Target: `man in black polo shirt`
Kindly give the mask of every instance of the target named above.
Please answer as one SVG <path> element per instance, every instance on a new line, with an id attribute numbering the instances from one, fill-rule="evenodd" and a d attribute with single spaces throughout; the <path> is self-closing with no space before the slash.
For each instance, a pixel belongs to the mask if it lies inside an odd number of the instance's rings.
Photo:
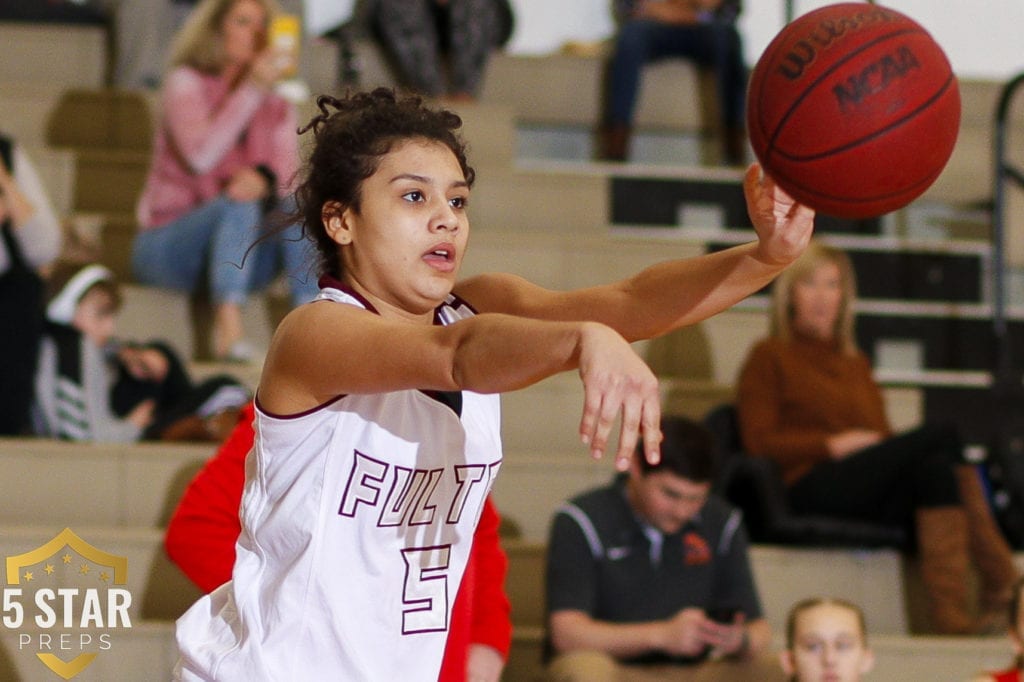
<path id="1" fill-rule="evenodd" d="M 684 418 L 663 419 L 662 461 L 655 468 L 637 456 L 629 473 L 617 477 L 610 486 L 587 492 L 571 500 L 556 513 L 551 530 L 547 574 L 550 646 L 556 656 L 549 667 L 550 679 L 561 681 L 642 680 L 783 680 L 780 668 L 766 655 L 772 634 L 762 612 L 747 556 L 748 543 L 739 512 L 720 499 L 709 495 L 714 462 L 712 435 L 703 427 Z"/>

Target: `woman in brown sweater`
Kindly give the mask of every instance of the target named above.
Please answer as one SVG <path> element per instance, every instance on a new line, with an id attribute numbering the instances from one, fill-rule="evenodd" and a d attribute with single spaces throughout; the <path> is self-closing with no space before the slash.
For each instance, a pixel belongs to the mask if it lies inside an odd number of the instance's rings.
<path id="1" fill-rule="evenodd" d="M 744 446 L 753 455 L 769 457 L 779 464 L 794 511 L 908 526 L 915 536 L 934 629 L 940 633 L 965 634 L 990 629 L 1004 614 L 1016 573 L 1008 545 L 995 524 L 975 469 L 962 463 L 960 438 L 950 426 L 926 425 L 894 436 L 886 416 L 881 391 L 873 378 L 869 360 L 855 345 L 853 332 L 854 272 L 845 252 L 813 243 L 801 258 L 779 277 L 774 285 L 770 336 L 754 346 L 741 373 L 738 389 L 738 411 Z M 977 621 L 968 606 L 967 577 L 972 559 L 982 584 Z"/>

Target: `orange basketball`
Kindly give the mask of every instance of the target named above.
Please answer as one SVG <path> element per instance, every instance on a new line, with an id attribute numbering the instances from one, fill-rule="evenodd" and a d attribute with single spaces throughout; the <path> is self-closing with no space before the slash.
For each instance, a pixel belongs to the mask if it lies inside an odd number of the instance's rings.
<path id="1" fill-rule="evenodd" d="M 945 53 L 926 30 L 905 15 L 885 7 L 849 1 L 827 6 L 803 15 L 786 26 L 769 44 L 751 74 L 748 92 L 747 123 L 752 149 L 767 173 L 794 198 L 820 212 L 840 217 L 859 218 L 876 216 L 901 208 L 923 193 L 938 177 L 951 155 L 959 130 L 960 100 L 958 84 Z"/>

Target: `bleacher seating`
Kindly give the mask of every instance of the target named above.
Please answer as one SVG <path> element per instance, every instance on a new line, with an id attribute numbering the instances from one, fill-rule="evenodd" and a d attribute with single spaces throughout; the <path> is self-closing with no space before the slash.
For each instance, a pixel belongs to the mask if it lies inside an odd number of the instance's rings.
<path id="1" fill-rule="evenodd" d="M 721 234 L 677 229 L 675 218 L 718 215 L 700 203 L 665 206 L 672 220 L 647 231 L 614 223 L 616 197 L 634 181 L 672 183 L 700 196 L 712 182 L 735 194 L 738 171 L 703 168 L 554 162 L 516 157 L 522 130 L 589 131 L 596 120 L 600 59 L 592 56 L 499 57 L 492 62 L 479 105 L 461 107 L 473 163 L 480 170 L 471 208 L 474 233 L 465 275 L 496 268 L 511 270 L 553 289 L 583 286 L 625 275 L 665 256 L 697 255 Z M 136 444 L 91 446 L 15 439 L 0 441 L 0 555 L 33 549 L 67 525 L 105 551 L 129 557 L 133 629 L 116 633 L 114 646 L 76 680 L 141 680 L 165 678 L 175 656 L 172 620 L 199 594 L 162 554 L 161 531 L 184 484 L 213 449 L 207 445 Z M 105 89 L 105 38 L 98 27 L 42 27 L 0 24 L 5 59 L 0 62 L 0 125 L 30 147 L 60 211 L 67 216 L 84 214 L 102 221 L 103 260 L 127 277 L 127 254 L 135 227 L 131 209 L 145 173 L 155 108 L 153 93 Z M 574 432 L 583 395 L 576 377 L 565 374 L 504 397 L 505 462 L 493 494 L 500 509 L 522 529 L 521 539 L 507 543 L 515 638 L 506 681 L 536 680 L 543 632 L 543 544 L 551 512 L 564 499 L 611 477 L 611 461 L 591 462 Z M 892 550 L 816 549 L 758 546 L 753 551 L 754 568 L 767 613 L 778 638 L 786 608 L 800 596 L 825 593 L 850 597 L 866 608 L 879 664 L 872 680 L 964 679 L 978 669 L 1004 664 L 1011 654 L 1006 641 L 915 637 L 920 607 L 912 562 Z M 1000 84 L 964 81 L 962 133 L 950 165 L 922 201 L 922 212 L 902 214 L 883 227 L 901 234 L 924 215 L 939 238 L 985 239 L 987 227 L 963 216 L 962 205 L 986 200 L 991 193 L 989 169 L 990 122 Z M 699 418 L 711 406 L 727 400 L 746 349 L 767 331 L 764 304 L 754 301 L 710 319 L 671 348 L 670 355 L 701 359 L 699 365 L 661 369 L 666 409 Z M 639 131 L 686 137 L 702 150 L 714 134 L 707 77 L 681 62 L 672 62 L 653 68 L 643 87 L 637 121 Z M 197 319 L 188 298 L 129 285 L 120 327 L 126 337 L 164 336 L 189 356 L 200 344 L 192 324 Z M 0 679 L 49 680 L 53 675 L 20 647 L 19 635 L 39 636 L 39 631 L 0 629 Z M 920 381 L 902 379 L 886 384 L 887 407 L 897 428 L 920 422 L 927 407 Z M 314 92 L 336 92 L 336 45 L 318 40 L 306 54 L 305 72 Z M 377 52 L 360 43 L 361 85 L 391 83 Z M 265 347 L 275 318 L 260 299 L 246 313 L 258 347 Z M 228 368 L 254 387 L 258 380 L 259 365 Z M 195 364 L 199 376 L 226 368 L 209 364 Z M 946 213 L 929 207 L 935 201 L 957 206 Z M 907 249 L 907 240 L 895 239 L 887 248 Z M 960 308 L 940 305 L 944 314 L 959 315 Z M 653 360 L 657 349 L 637 344 Z"/>
<path id="2" fill-rule="evenodd" d="M 6 90 L 9 85 L 29 85 L 38 87 L 44 84 L 58 91 L 73 87 L 100 88 L 105 84 L 107 71 L 107 35 L 103 27 L 96 25 L 40 24 L 13 22 L 0 22 L 0 43 L 3 47 L 4 58 L 0 60 L 0 81 Z"/>

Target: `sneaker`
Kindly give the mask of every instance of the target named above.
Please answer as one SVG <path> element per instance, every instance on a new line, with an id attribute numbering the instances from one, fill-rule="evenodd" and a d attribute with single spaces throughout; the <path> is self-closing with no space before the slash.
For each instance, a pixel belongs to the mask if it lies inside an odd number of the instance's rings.
<path id="1" fill-rule="evenodd" d="M 221 362 L 242 363 L 248 363 L 254 361 L 256 354 L 255 347 L 246 339 L 242 338 L 234 342 L 225 354 L 216 359 Z"/>

